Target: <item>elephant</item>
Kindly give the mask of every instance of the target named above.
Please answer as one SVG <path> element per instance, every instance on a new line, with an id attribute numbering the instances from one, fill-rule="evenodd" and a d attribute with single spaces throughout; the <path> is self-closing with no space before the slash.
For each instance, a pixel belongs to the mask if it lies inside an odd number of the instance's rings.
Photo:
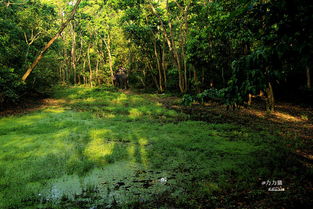
<path id="1" fill-rule="evenodd" d="M 126 89 L 128 88 L 128 76 L 125 68 L 119 68 L 117 72 L 114 75 L 114 85 L 119 88 Z"/>

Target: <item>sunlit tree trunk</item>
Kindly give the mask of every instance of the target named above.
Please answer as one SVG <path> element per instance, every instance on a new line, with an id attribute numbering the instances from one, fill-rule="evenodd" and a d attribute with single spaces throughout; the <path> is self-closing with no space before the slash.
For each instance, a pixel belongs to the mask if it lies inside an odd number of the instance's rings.
<path id="1" fill-rule="evenodd" d="M 189 6 L 187 6 L 184 8 L 183 8 L 175 1 L 180 8 L 182 13 L 183 13 L 183 22 L 181 26 L 181 30 L 180 35 L 181 33 L 181 46 L 180 46 L 182 53 L 181 51 L 182 60 L 184 68 L 184 89 L 185 93 L 188 89 L 188 85 L 187 70 L 187 62 L 185 50 L 187 36 L 188 26 L 188 10 Z"/>
<path id="2" fill-rule="evenodd" d="M 29 68 L 27 70 L 23 76 L 22 79 L 22 81 L 25 81 L 30 74 L 40 61 L 44 56 L 44 55 L 50 47 L 61 34 L 63 31 L 67 26 L 72 19 L 73 19 L 76 12 L 80 3 L 83 0 L 77 0 L 77 1 L 69 17 L 66 22 L 63 23 L 60 28 L 56 35 L 48 42 L 40 53 Z"/>
<path id="3" fill-rule="evenodd" d="M 69 79 L 69 67 L 68 63 L 69 65 L 68 60 L 67 51 L 64 47 L 63 52 L 63 60 L 64 64 L 65 78 L 65 82 L 68 83 Z"/>
<path id="4" fill-rule="evenodd" d="M 165 42 L 163 42 L 162 53 L 162 67 L 163 71 L 164 83 L 164 88 L 168 87 L 167 86 L 167 77 L 166 73 L 167 71 L 167 67 L 165 61 Z"/>
<path id="5" fill-rule="evenodd" d="M 272 82 L 268 82 L 268 85 L 266 89 L 266 97 L 267 95 L 266 102 L 266 110 L 271 112 L 274 111 L 275 102 L 274 97 L 273 89 L 271 83 Z"/>
<path id="6" fill-rule="evenodd" d="M 90 45 L 88 45 L 87 54 L 88 65 L 89 71 L 89 78 L 90 86 L 93 87 L 92 80 L 93 80 L 93 76 L 91 64 L 90 53 Z"/>
<path id="7" fill-rule="evenodd" d="M 87 81 L 85 71 L 86 63 L 86 59 L 84 58 L 82 70 L 83 78 L 83 84 L 86 85 L 87 83 Z"/>
<path id="8" fill-rule="evenodd" d="M 96 85 L 100 85 L 99 72 L 99 61 L 97 58 L 96 65 L 96 83 L 97 81 Z"/>
<path id="9" fill-rule="evenodd" d="M 251 106 L 252 102 L 252 94 L 250 92 L 248 95 L 248 103 L 247 101 L 248 106 Z"/>
<path id="10" fill-rule="evenodd" d="M 106 46 L 107 52 L 108 54 L 109 64 L 111 79 L 111 83 L 113 87 L 114 84 L 114 79 L 113 64 L 112 56 L 111 51 L 111 39 L 109 34 L 107 40 L 107 42 L 104 38 L 103 40 Z"/>
<path id="11" fill-rule="evenodd" d="M 74 86 L 77 82 L 76 77 L 77 79 L 76 70 L 76 34 L 74 29 L 74 25 L 73 23 L 71 24 L 72 28 L 71 26 L 72 32 L 71 30 L 72 34 L 72 44 L 71 55 L 71 59 L 73 74 L 73 78 Z"/>

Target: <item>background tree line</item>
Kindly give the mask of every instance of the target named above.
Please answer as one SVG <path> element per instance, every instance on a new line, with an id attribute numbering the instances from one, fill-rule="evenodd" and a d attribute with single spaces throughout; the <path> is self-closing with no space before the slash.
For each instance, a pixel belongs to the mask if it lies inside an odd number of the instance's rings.
<path id="1" fill-rule="evenodd" d="M 58 0 L 2 0 L 0 6 L 0 104 L 16 102 L 33 92 L 44 92 L 48 88 L 60 82 L 64 84 L 94 86 L 113 86 L 114 71 L 120 66 L 127 67 L 131 86 L 136 88 L 155 89 L 159 92 L 174 91 L 186 94 L 214 94 L 228 104 L 241 104 L 248 100 L 248 95 L 263 93 L 266 97 L 268 111 L 274 109 L 274 95 L 282 96 L 302 88 L 305 96 L 312 96 L 311 86 L 312 46 L 312 2 L 308 0 L 187 0 L 131 0 L 127 1 L 117 0 L 82 0 L 75 17 L 65 29 L 58 40 L 49 50 L 44 58 L 26 81 L 22 82 L 21 77 L 45 44 L 52 38 L 71 11 L 76 1 Z M 214 92 L 207 90 L 214 88 Z"/>

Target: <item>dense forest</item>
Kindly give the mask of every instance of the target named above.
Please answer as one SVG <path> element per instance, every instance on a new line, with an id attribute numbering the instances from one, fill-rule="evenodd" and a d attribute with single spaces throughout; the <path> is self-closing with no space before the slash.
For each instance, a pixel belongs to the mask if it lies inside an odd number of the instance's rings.
<path id="1" fill-rule="evenodd" d="M 0 99 L 2 106 L 6 103 L 17 102 L 31 92 L 41 92 L 57 83 L 72 85 L 105 86 L 113 85 L 115 72 L 122 66 L 127 69 L 129 84 L 135 88 L 155 89 L 160 93 L 171 91 L 193 94 L 202 93 L 209 96 L 221 97 L 226 104 L 241 104 L 248 101 L 250 96 L 264 94 L 269 111 L 274 109 L 274 96 L 287 96 L 291 91 L 312 99 L 311 85 L 312 47 L 312 4 L 310 0 L 292 1 L 264 0 L 216 1 L 205 0 L 201 1 L 138 1 L 134 0 L 126 1 L 113 0 L 103 1 L 92 0 L 88 1 L 17 1 L 5 0 L 0 3 L 1 16 L 0 53 L 1 75 L 0 85 L 1 91 Z M 58 36 L 36 68 L 24 82 L 21 78 L 41 52 L 48 41 L 57 35 Z M 79 7 L 74 17 L 71 13 L 77 2 Z M 203 92 L 213 88 L 218 91 Z"/>
<path id="2" fill-rule="evenodd" d="M 0 0 L 0 208 L 86 208 L 90 209 L 105 208 L 312 208 L 313 104 L 312 70 L 313 62 L 313 2 L 308 0 Z M 266 186 L 273 186 L 283 192 L 271 193 Z"/>

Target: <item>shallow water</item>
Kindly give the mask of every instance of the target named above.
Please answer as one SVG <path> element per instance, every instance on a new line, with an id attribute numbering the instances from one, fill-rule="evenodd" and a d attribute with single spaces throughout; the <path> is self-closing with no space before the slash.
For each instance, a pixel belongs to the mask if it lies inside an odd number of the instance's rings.
<path id="1" fill-rule="evenodd" d="M 159 171 L 145 170 L 142 165 L 128 162 L 120 162 L 101 168 L 95 168 L 84 176 L 72 175 L 66 175 L 58 179 L 51 180 L 43 191 L 39 195 L 42 203 L 49 203 L 54 205 L 58 205 L 63 201 L 75 202 L 78 201 L 92 204 L 95 209 L 97 205 L 106 205 L 109 207 L 116 204 L 120 205 L 127 204 L 133 201 L 145 202 L 150 200 L 156 195 L 161 194 L 171 189 L 171 185 L 176 182 L 169 173 Z"/>

